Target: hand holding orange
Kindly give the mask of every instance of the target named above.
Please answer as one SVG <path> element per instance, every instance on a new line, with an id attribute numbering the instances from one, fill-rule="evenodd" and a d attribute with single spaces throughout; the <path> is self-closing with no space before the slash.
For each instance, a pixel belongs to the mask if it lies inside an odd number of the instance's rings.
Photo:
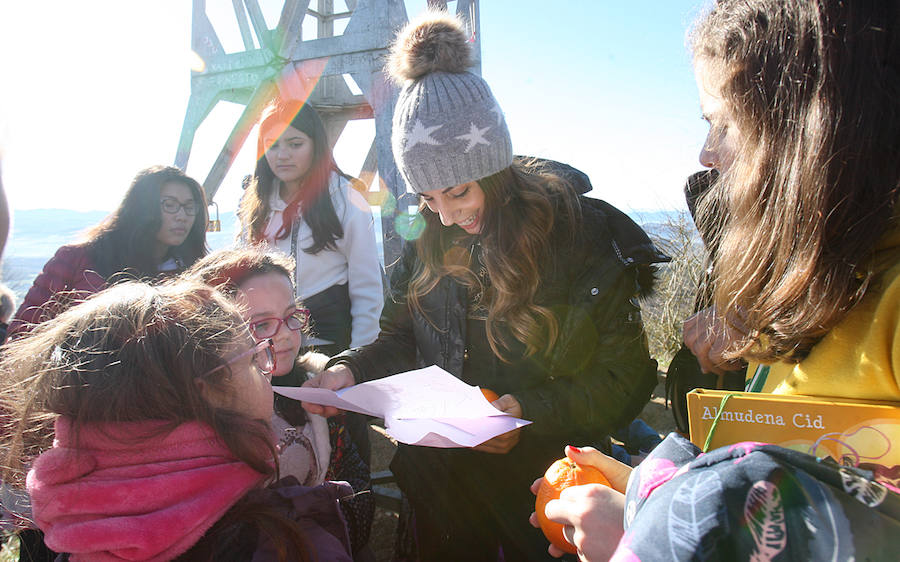
<path id="1" fill-rule="evenodd" d="M 577 554 L 576 548 L 566 540 L 563 534 L 563 525 L 549 520 L 545 513 L 545 506 L 550 501 L 559 498 L 562 491 L 568 487 L 595 483 L 610 486 L 609 481 L 600 470 L 591 466 L 582 466 L 565 457 L 556 461 L 549 467 L 540 483 L 536 496 L 535 511 L 540 527 L 548 540 L 559 549 L 572 554 Z"/>

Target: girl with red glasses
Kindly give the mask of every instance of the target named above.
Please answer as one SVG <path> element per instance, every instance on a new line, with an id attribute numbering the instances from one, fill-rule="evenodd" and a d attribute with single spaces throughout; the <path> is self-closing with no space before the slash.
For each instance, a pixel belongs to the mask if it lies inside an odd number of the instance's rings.
<path id="1" fill-rule="evenodd" d="M 309 319 L 310 311 L 295 301 L 293 280 L 294 260 L 282 253 L 259 245 L 218 251 L 203 258 L 184 274 L 188 278 L 204 282 L 217 288 L 238 304 L 251 334 L 261 347 L 272 351 L 274 362 L 271 373 L 274 386 L 298 386 L 307 380 L 308 373 L 320 371 L 328 357 L 308 352 L 298 356 Z M 274 398 L 275 409 L 271 422 L 276 434 L 282 475 L 294 476 L 305 485 L 317 485 L 326 480 L 348 481 L 356 492 L 370 489 L 370 471 L 346 428 L 346 420 L 342 417 L 327 420 L 321 416 L 306 413 L 298 402 L 276 394 Z M 363 494 L 341 503 L 348 521 L 353 552 L 356 557 L 366 547 L 374 514 L 374 503 L 371 494 Z"/>

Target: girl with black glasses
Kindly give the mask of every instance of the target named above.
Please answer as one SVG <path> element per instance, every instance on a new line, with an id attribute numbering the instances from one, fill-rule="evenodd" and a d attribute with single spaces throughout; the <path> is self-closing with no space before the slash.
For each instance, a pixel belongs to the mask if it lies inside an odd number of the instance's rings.
<path id="1" fill-rule="evenodd" d="M 10 326 L 10 336 L 30 330 L 32 326 L 54 317 L 73 304 L 117 281 L 140 278 L 153 278 L 181 271 L 207 253 L 206 240 L 207 215 L 205 194 L 200 184 L 176 167 L 153 166 L 138 172 L 117 210 L 89 231 L 85 241 L 61 247 L 43 268 L 25 297 Z"/>

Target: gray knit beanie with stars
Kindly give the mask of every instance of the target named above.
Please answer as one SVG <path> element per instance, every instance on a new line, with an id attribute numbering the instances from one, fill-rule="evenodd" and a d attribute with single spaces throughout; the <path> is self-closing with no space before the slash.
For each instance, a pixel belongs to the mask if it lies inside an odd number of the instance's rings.
<path id="1" fill-rule="evenodd" d="M 446 188 L 481 179 L 508 168 L 512 164 L 513 156 L 509 132 L 502 112 L 485 80 L 465 70 L 470 66 L 470 47 L 464 26 L 459 19 L 442 11 L 427 11 L 400 31 L 392 48 L 388 66 L 391 77 L 402 86 L 393 116 L 392 149 L 398 169 L 409 187 L 417 193 Z"/>

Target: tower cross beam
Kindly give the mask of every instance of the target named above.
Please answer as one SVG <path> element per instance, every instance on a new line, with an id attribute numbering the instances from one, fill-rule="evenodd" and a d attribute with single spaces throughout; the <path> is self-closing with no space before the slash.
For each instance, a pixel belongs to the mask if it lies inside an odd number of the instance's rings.
<path id="1" fill-rule="evenodd" d="M 395 33 L 407 20 L 404 0 L 345 0 L 347 11 L 334 12 L 334 0 L 317 0 L 313 9 L 309 0 L 284 0 L 278 24 L 269 30 L 257 0 L 232 0 L 244 51 L 226 53 L 205 10 L 206 0 L 193 0 L 192 47 L 205 64 L 192 72 L 190 95 L 174 163 L 181 168 L 187 167 L 196 131 L 219 101 L 231 101 L 245 106 L 224 143 L 203 184 L 208 200 L 212 200 L 266 103 L 276 95 L 305 100 L 320 111 L 333 146 L 348 120 L 373 118 L 375 122 L 375 138 L 358 175 L 370 184 L 377 173 L 380 183 L 372 200 L 382 201 L 389 196 L 396 204 L 394 213 L 383 209 L 382 222 L 385 263 L 389 268 L 399 254 L 401 242 L 395 231 L 395 215 L 402 213 L 411 200 L 394 162 L 390 143 L 391 123 L 398 90 L 383 74 L 384 59 Z M 470 70 L 480 74 L 480 42 L 477 0 L 456 0 L 456 11 L 471 30 L 474 66 Z M 305 16 L 316 18 L 317 37 L 303 40 L 302 25 Z M 334 36 L 334 21 L 349 18 L 343 35 Z M 349 75 L 363 93 L 354 95 L 344 81 Z M 445 0 L 428 0 L 428 4 L 447 9 Z"/>

